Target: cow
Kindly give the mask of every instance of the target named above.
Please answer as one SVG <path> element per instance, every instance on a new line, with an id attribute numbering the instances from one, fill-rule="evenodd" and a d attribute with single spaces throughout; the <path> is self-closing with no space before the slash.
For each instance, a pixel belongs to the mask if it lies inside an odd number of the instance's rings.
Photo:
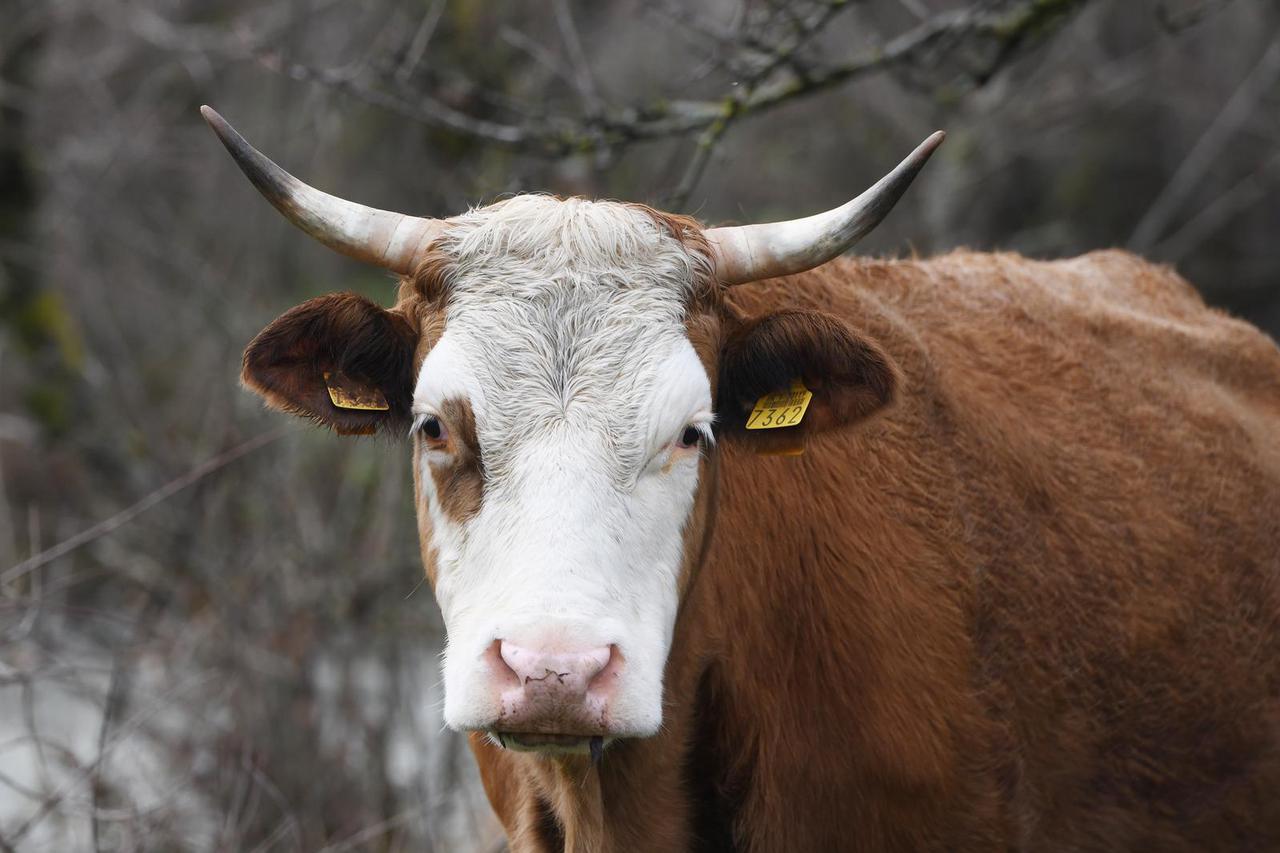
<path id="1" fill-rule="evenodd" d="M 867 192 L 838 209 L 790 222 L 712 228 L 637 204 L 521 194 L 443 221 L 371 209 L 309 188 L 260 154 L 208 107 L 204 116 L 249 179 L 286 217 L 329 246 L 400 275 L 393 308 L 349 293 L 320 296 L 286 312 L 247 346 L 242 379 L 269 404 L 345 433 L 410 436 L 422 560 L 446 626 L 444 722 L 467 735 L 488 796 L 514 851 L 1260 851 L 1280 848 L 1280 350 L 1260 330 L 1209 307 L 1177 273 L 1114 249 L 1054 262 L 961 250 L 930 259 L 874 260 L 841 256 L 889 211 L 941 140 L 936 134 Z"/>

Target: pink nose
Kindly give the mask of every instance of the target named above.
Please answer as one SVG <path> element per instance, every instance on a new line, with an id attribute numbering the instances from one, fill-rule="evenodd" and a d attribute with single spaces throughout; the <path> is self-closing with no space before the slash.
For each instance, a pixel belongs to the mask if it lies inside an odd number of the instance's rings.
<path id="1" fill-rule="evenodd" d="M 509 670 L 507 688 L 502 691 L 502 716 L 497 725 L 505 731 L 593 734 L 607 727 L 607 703 L 621 669 L 621 659 L 612 645 L 582 650 L 556 651 L 526 648 L 502 639 L 498 644 L 499 656 Z"/>

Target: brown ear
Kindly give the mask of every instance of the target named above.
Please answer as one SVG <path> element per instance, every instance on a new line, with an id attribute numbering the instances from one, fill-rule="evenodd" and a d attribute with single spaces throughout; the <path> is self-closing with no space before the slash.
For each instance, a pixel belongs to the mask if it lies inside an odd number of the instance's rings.
<path id="1" fill-rule="evenodd" d="M 868 419 L 892 403 L 898 384 L 898 370 L 890 358 L 874 343 L 837 318 L 817 311 L 784 311 L 749 320 L 730 333 L 721 355 L 717 415 L 722 433 L 740 438 L 749 437 L 768 447 L 800 447 L 805 437 Z M 756 403 L 763 395 L 787 391 L 797 378 L 814 394 L 799 425 L 771 429 L 745 430 L 746 423 Z"/>
<path id="2" fill-rule="evenodd" d="M 370 434 L 382 429 L 408 429 L 413 381 L 413 362 L 417 331 L 402 314 L 385 309 L 354 293 L 338 293 L 312 299 L 286 312 L 266 328 L 249 345 L 244 353 L 242 382 L 265 399 L 273 408 L 310 418 L 343 434 Z"/>

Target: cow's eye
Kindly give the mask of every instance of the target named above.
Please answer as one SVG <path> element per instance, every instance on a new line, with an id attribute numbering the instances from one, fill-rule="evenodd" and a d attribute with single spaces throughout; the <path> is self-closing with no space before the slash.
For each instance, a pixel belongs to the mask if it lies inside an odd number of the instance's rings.
<path id="1" fill-rule="evenodd" d="M 686 426 L 681 435 L 678 443 L 680 447 L 685 448 L 695 447 L 701 443 L 703 436 L 703 432 L 694 425 Z"/>
<path id="2" fill-rule="evenodd" d="M 419 418 L 418 429 L 421 434 L 429 440 L 438 442 L 446 439 L 448 434 L 446 429 L 439 417 L 432 415 L 427 415 Z"/>

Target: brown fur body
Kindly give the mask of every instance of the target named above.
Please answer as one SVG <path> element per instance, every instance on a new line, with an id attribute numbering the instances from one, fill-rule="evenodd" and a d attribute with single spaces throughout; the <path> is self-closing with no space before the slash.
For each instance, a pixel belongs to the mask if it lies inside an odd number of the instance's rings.
<path id="1" fill-rule="evenodd" d="M 1044 264 L 1013 256 L 958 253 L 927 261 L 833 263 L 806 274 L 739 287 L 727 299 L 744 316 L 796 307 L 827 311 L 863 331 L 897 362 L 902 376 L 895 406 L 868 424 L 812 437 L 802 457 L 764 456 L 725 440 L 705 469 L 700 566 L 685 590 L 666 676 L 664 729 L 655 738 L 613 745 L 598 768 L 499 750 L 477 735 L 471 739 L 489 795 L 517 850 L 875 850 L 1280 850 L 1280 351 L 1256 329 L 1206 308 L 1186 281 L 1121 252 L 1108 252 Z"/>

